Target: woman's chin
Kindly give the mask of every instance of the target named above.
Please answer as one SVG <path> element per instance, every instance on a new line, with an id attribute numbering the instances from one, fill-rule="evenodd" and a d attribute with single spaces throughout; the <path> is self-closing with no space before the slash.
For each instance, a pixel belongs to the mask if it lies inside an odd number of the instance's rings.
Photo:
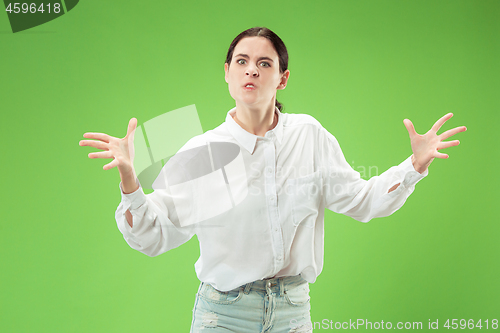
<path id="1" fill-rule="evenodd" d="M 236 105 L 238 105 L 249 108 L 259 108 L 266 109 L 270 106 L 270 102 L 255 98 L 242 98 L 240 99 L 234 101 L 236 101 Z"/>

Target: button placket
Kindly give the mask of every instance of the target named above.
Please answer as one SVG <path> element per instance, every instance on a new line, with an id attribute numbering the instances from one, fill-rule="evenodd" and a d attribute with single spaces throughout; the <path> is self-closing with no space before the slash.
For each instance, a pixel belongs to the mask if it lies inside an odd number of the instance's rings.
<path id="1" fill-rule="evenodd" d="M 269 218 L 271 223 L 271 234 L 273 245 L 275 268 L 275 272 L 277 272 L 281 269 L 283 254 L 283 242 L 280 224 L 279 221 L 279 215 L 277 202 L 276 179 L 275 170 L 276 163 L 275 146 L 273 140 L 265 141 L 265 170 L 264 174 L 266 186 L 266 195 L 268 203 Z"/>

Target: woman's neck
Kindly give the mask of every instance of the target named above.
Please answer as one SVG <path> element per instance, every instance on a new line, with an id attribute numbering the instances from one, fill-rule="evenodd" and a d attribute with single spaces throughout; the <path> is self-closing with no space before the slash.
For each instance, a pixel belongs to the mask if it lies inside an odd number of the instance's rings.
<path id="1" fill-rule="evenodd" d="M 236 105 L 236 111 L 233 118 L 237 124 L 238 124 L 249 133 L 259 136 L 264 137 L 266 132 L 274 128 L 278 122 L 278 118 L 275 111 L 274 100 L 273 104 L 269 107 L 265 109 L 259 108 L 251 108 L 247 106 L 243 105 Z"/>

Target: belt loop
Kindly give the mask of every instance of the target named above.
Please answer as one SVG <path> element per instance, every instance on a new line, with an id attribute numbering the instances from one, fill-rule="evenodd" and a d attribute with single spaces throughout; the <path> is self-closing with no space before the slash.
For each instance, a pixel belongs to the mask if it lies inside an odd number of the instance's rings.
<path id="1" fill-rule="evenodd" d="M 284 284 L 283 277 L 280 277 L 279 280 L 280 296 L 281 297 L 285 296 L 284 295 Z"/>
<path id="2" fill-rule="evenodd" d="M 253 282 L 246 284 L 243 291 L 244 291 L 244 293 L 248 295 L 249 294 L 252 283 Z"/>

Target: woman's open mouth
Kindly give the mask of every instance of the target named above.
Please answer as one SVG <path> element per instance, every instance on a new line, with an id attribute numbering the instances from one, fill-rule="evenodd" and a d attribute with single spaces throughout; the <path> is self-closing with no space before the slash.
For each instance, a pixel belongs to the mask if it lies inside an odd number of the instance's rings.
<path id="1" fill-rule="evenodd" d="M 254 90 L 256 89 L 255 85 L 254 85 L 250 83 L 247 84 L 243 86 L 244 90 L 249 90 L 247 91 Z"/>

